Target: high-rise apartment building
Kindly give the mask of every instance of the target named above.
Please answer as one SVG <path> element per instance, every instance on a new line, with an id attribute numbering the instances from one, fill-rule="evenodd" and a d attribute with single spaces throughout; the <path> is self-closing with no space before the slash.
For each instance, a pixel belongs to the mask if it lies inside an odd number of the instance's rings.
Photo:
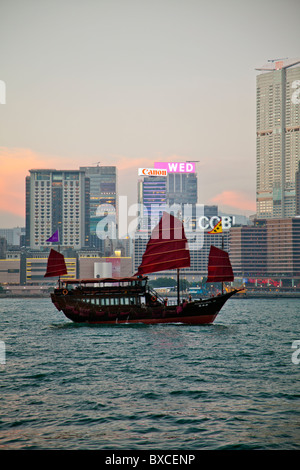
<path id="1" fill-rule="evenodd" d="M 298 170 L 296 173 L 295 183 L 296 187 L 295 189 L 296 193 L 296 215 L 299 216 L 300 216 L 300 160 L 298 163 Z"/>
<path id="2" fill-rule="evenodd" d="M 52 245 L 46 241 L 56 230 L 59 230 L 60 240 L 60 245 L 66 247 L 71 247 L 78 249 L 89 245 L 89 205 L 90 195 L 89 180 L 85 175 L 85 171 L 71 170 L 64 171 L 48 169 L 36 170 L 32 169 L 26 179 L 26 246 L 34 250 L 38 250 Z"/>
<path id="3" fill-rule="evenodd" d="M 256 86 L 256 128 L 257 142 L 256 151 L 257 173 L 256 181 L 257 191 L 257 218 L 271 218 L 292 217 L 296 215 L 295 176 L 300 158 L 300 59 L 284 59 L 275 61 L 270 61 L 264 66 L 256 69 L 261 72 L 257 77 Z"/>

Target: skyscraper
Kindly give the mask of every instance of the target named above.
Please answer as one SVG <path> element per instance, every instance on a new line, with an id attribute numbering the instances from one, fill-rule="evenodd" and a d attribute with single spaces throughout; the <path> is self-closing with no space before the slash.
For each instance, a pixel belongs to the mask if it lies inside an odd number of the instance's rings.
<path id="1" fill-rule="evenodd" d="M 89 180 L 83 171 L 73 170 L 60 171 L 49 169 L 44 169 L 40 170 L 30 170 L 30 176 L 26 176 L 26 245 L 32 249 L 38 250 L 52 245 L 47 240 L 57 230 L 59 230 L 60 240 L 60 245 L 79 249 L 89 244 L 89 196 L 90 198 Z"/>
<path id="2" fill-rule="evenodd" d="M 80 167 L 80 170 L 85 172 L 86 177 L 88 177 L 90 181 L 90 223 L 91 245 L 103 249 L 101 241 L 97 235 L 97 226 L 106 216 L 113 218 L 116 225 L 117 217 L 117 171 L 116 166 L 101 166 L 97 165 L 92 167 Z"/>
<path id="3" fill-rule="evenodd" d="M 257 174 L 256 180 L 257 192 L 257 218 L 266 218 L 293 217 L 296 213 L 295 177 L 300 157 L 300 59 L 284 59 L 275 61 L 270 61 L 265 65 L 255 70 L 262 72 L 257 76 L 256 89 L 256 129 L 257 141 L 256 152 Z"/>
<path id="4" fill-rule="evenodd" d="M 143 225 L 145 229 L 145 220 L 148 216 L 148 228 L 154 227 L 158 222 L 163 210 L 178 207 L 175 216 L 184 214 L 184 206 L 190 206 L 190 215 L 194 214 L 198 196 L 197 187 L 197 173 L 168 173 L 167 176 L 148 176 L 139 182 L 138 189 L 138 202 L 143 205 L 144 212 L 140 215 L 143 220 Z"/>
<path id="5" fill-rule="evenodd" d="M 178 204 L 196 204 L 198 195 L 197 188 L 197 173 L 169 173 L 167 177 L 167 201 L 169 205 Z"/>
<path id="6" fill-rule="evenodd" d="M 139 198 L 138 202 L 142 205 L 143 208 L 141 216 L 142 218 L 142 228 L 151 230 L 158 222 L 163 212 L 166 208 L 166 177 L 162 176 L 148 176 L 143 178 L 145 179 L 139 182 Z"/>

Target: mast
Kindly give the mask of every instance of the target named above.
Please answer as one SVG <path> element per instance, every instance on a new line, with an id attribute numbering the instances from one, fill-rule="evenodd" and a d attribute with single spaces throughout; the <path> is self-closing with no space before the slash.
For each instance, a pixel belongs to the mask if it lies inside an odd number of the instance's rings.
<path id="1" fill-rule="evenodd" d="M 177 269 L 177 303 L 178 307 L 180 303 L 180 286 L 179 273 L 179 269 Z"/>
<path id="2" fill-rule="evenodd" d="M 219 261 L 214 255 L 214 263 L 218 264 L 214 267 L 215 272 L 214 274 L 215 276 L 218 270 L 220 272 L 218 273 L 216 279 L 215 277 L 213 282 L 221 282 L 222 284 L 222 294 L 224 294 L 224 281 L 227 281 L 231 279 L 232 275 L 232 273 L 228 271 L 230 264 L 230 268 L 232 272 L 231 265 L 231 264 L 228 257 L 228 261 L 227 258 L 228 254 L 221 254 L 221 252 L 225 253 L 224 250 L 224 237 L 222 225 L 222 218 L 214 227 L 210 232 L 207 232 L 212 235 L 216 233 L 221 233 L 222 247 L 222 248 L 219 253 L 218 258 L 219 256 L 223 263 L 224 261 L 224 266 L 220 265 L 218 265 Z M 223 269 L 225 269 L 225 278 L 223 279 L 222 277 L 223 273 Z M 211 266 L 209 269 L 211 270 Z"/>
<path id="3" fill-rule="evenodd" d="M 224 236 L 222 231 L 222 250 L 224 250 Z M 224 282 L 222 279 L 222 296 L 224 293 Z"/>
<path id="4" fill-rule="evenodd" d="M 47 274 L 46 272 L 45 277 L 55 276 L 58 275 L 59 277 L 59 289 L 61 286 L 61 280 L 60 275 L 63 274 L 67 274 L 66 269 L 64 258 L 62 254 L 60 252 L 60 244 L 59 229 L 57 229 L 50 238 L 48 238 L 45 242 L 58 243 L 58 251 L 51 249 L 49 256 L 47 270 Z M 54 267 L 54 273 L 57 266 L 58 266 L 58 271 L 57 274 L 53 274 L 53 265 L 54 263 Z M 54 262 L 58 263 L 58 265 L 57 265 L 56 266 Z M 48 269 L 49 268 L 50 273 L 49 275 Z"/>
<path id="5" fill-rule="evenodd" d="M 143 275 L 150 273 L 175 269 L 177 270 L 177 297 L 178 305 L 180 302 L 180 296 L 179 273 L 180 268 L 190 267 L 190 254 L 187 239 L 185 235 L 183 224 L 179 219 L 168 213 L 164 212 L 159 222 L 153 230 L 142 259 L 142 262 L 138 268 L 136 275 Z"/>

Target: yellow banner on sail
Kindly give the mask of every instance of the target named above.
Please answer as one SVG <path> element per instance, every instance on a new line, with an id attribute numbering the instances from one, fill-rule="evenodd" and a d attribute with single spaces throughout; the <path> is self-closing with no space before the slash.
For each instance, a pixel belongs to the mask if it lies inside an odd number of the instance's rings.
<path id="1" fill-rule="evenodd" d="M 220 220 L 211 231 L 208 232 L 208 234 L 210 234 L 223 233 L 222 226 L 222 220 Z"/>

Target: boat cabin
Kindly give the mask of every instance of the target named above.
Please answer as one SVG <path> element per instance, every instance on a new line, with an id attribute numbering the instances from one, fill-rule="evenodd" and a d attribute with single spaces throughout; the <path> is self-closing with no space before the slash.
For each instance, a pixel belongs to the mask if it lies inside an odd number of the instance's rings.
<path id="1" fill-rule="evenodd" d="M 151 291 L 147 283 L 148 277 L 140 276 L 135 277 L 121 278 L 78 279 L 62 281 L 62 287 L 58 291 L 64 295 L 73 296 L 79 300 L 87 303 L 102 306 L 121 306 L 128 305 L 142 306 L 150 303 L 154 304 L 157 300 L 157 294 Z"/>

